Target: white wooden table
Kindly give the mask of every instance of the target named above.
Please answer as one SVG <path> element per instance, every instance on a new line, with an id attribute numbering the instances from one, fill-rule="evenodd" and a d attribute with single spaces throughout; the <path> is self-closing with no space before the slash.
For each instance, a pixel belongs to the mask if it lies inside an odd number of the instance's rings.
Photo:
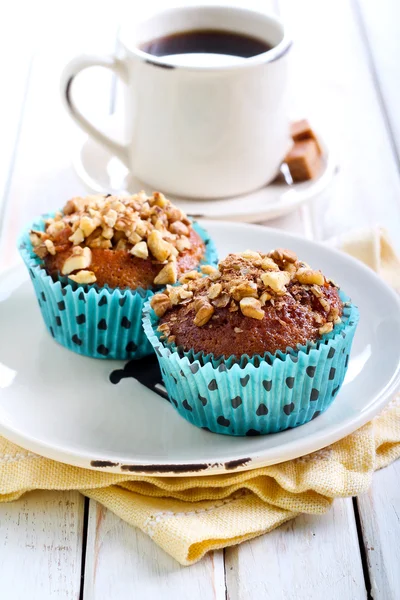
<path id="1" fill-rule="evenodd" d="M 337 500 L 328 515 L 300 517 L 265 536 L 245 544 L 208 555 L 203 561 L 189 568 L 182 568 L 139 531 L 135 530 L 95 502 L 86 500 L 77 492 L 32 492 L 12 504 L 0 504 L 0 599 L 8 600 L 82 599 L 87 600 L 177 598 L 230 600 L 261 599 L 304 600 L 357 599 L 394 600 L 400 597 L 400 466 L 399 462 L 376 474 L 370 492 L 356 499 Z M 396 0 L 323 0 L 277 0 L 272 5 L 289 24 L 296 42 L 292 54 L 292 102 L 294 114 L 308 116 L 328 137 L 339 158 L 340 170 L 333 188 L 311 206 L 271 224 L 322 240 L 355 227 L 380 223 L 386 227 L 400 250 L 400 185 L 399 166 L 400 144 L 400 8 Z M 68 58 L 83 50 L 104 52 L 114 49 L 116 28 L 129 3 L 125 0 L 104 3 L 94 0 L 63 3 L 38 0 L 34 3 L 13 2 L 3 9 L 0 24 L 0 70 L 2 86 L 0 108 L 0 269 L 17 261 L 15 246 L 16 232 L 31 216 L 62 205 L 68 197 L 85 192 L 70 164 L 77 138 L 77 131 L 63 111 L 58 94 L 59 71 Z M 84 75 L 79 92 L 81 102 L 90 109 L 92 115 L 105 116 L 113 108 L 114 96 L 111 76 L 95 70 Z M 254 0 L 253 4 L 263 7 L 272 4 L 266 0 Z"/>

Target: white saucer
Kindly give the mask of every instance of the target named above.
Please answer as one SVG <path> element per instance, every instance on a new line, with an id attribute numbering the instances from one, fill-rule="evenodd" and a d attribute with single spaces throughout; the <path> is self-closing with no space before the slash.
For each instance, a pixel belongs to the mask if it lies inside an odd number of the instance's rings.
<path id="1" fill-rule="evenodd" d="M 188 214 L 200 218 L 249 222 L 257 222 L 277 218 L 293 211 L 303 204 L 310 201 L 317 196 L 329 185 L 335 172 L 336 164 L 331 152 L 324 141 L 320 139 L 324 154 L 324 164 L 318 179 L 295 184 L 286 183 L 283 173 L 280 180 L 249 194 L 224 199 L 212 200 L 189 200 L 168 195 L 170 199 Z M 133 193 L 143 189 L 150 194 L 153 188 L 134 177 L 118 158 L 113 155 L 103 146 L 97 143 L 94 139 L 89 137 L 79 147 L 75 154 L 73 162 L 77 174 L 88 189 L 97 193 L 109 193 L 125 191 Z M 121 129 L 117 116 L 109 116 L 102 128 L 107 134 L 116 139 L 121 139 L 119 134 Z"/>
<path id="2" fill-rule="evenodd" d="M 245 224 L 206 222 L 205 226 L 216 242 L 221 256 L 233 251 L 240 251 L 249 247 L 264 250 L 279 246 L 291 247 L 300 257 L 339 282 L 359 307 L 360 317 L 345 383 L 331 407 L 308 424 L 273 435 L 240 438 L 213 434 L 196 428 L 180 417 L 168 402 L 132 378 L 125 378 L 115 385 L 109 381 L 110 372 L 124 367 L 122 362 L 86 358 L 73 353 L 56 344 L 45 329 L 28 275 L 23 265 L 5 272 L 0 277 L 0 433 L 21 446 L 53 459 L 78 466 L 125 473 L 130 472 L 168 476 L 202 475 L 254 468 L 284 461 L 315 451 L 345 436 L 365 423 L 381 410 L 398 386 L 400 377 L 400 305 L 398 298 L 371 270 L 349 257 L 332 249 L 280 231 Z"/>

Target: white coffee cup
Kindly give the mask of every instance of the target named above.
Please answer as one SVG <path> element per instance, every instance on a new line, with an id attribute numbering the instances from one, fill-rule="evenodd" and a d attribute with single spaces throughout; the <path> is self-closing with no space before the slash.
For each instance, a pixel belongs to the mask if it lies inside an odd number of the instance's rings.
<path id="1" fill-rule="evenodd" d="M 290 144 L 286 88 L 287 78 L 287 53 L 291 45 L 283 24 L 278 17 L 247 9 L 218 6 L 194 6 L 164 10 L 136 24 L 125 24 L 120 30 L 118 55 L 77 57 L 65 67 L 62 77 L 61 88 L 66 107 L 73 119 L 91 136 L 104 145 L 126 165 L 136 177 L 156 189 L 173 195 L 209 199 L 248 193 L 265 185 L 275 177 Z M 249 58 L 225 57 L 220 60 L 197 64 L 177 64 L 172 58 L 152 56 L 139 48 L 146 42 L 177 32 L 211 29 L 231 31 L 264 40 L 272 46 L 271 50 Z M 126 85 L 124 129 L 128 144 L 119 143 L 103 133 L 78 110 L 71 95 L 72 82 L 79 72 L 91 66 L 102 66 L 113 70 Z"/>

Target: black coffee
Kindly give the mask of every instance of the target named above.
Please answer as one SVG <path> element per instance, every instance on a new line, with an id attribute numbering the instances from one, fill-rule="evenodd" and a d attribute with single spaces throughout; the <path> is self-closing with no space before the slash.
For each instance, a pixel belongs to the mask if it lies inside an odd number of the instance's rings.
<path id="1" fill-rule="evenodd" d="M 197 53 L 228 55 L 247 58 L 266 52 L 272 48 L 271 45 L 260 39 L 237 33 L 227 31 L 226 30 L 194 30 L 181 32 L 152 40 L 141 45 L 140 49 L 149 54 L 156 56 L 179 55 Z"/>

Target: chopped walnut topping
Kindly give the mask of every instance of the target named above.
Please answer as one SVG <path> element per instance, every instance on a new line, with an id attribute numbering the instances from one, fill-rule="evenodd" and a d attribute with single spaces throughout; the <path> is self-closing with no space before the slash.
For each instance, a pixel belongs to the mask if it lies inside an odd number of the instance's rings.
<path id="1" fill-rule="evenodd" d="M 277 293 L 286 293 L 286 286 L 289 282 L 291 278 L 289 273 L 284 271 L 274 272 L 276 271 L 270 272 L 267 271 L 261 275 L 261 279 L 263 283 L 273 291 Z"/>
<path id="2" fill-rule="evenodd" d="M 321 288 L 317 285 L 312 285 L 310 289 L 313 294 L 318 298 L 321 298 L 323 294 Z"/>
<path id="3" fill-rule="evenodd" d="M 212 301 L 213 306 L 217 308 L 222 308 L 226 307 L 229 303 L 231 299 L 229 294 L 224 292 L 217 298 Z"/>
<path id="4" fill-rule="evenodd" d="M 162 269 L 154 279 L 154 284 L 158 285 L 173 284 L 177 282 L 177 268 L 176 263 L 172 262 L 168 262 Z"/>
<path id="5" fill-rule="evenodd" d="M 79 253 L 73 253 L 64 263 L 61 272 L 64 275 L 68 275 L 76 271 L 83 270 L 90 266 L 92 259 L 92 254 L 90 248 L 86 247 Z"/>
<path id="6" fill-rule="evenodd" d="M 169 298 L 172 304 L 172 305 L 176 305 L 180 303 L 185 300 L 191 299 L 193 296 L 193 292 L 188 290 L 183 286 L 179 286 L 175 287 L 167 286 L 167 290 L 169 294 Z"/>
<path id="7" fill-rule="evenodd" d="M 231 294 L 234 300 L 239 301 L 243 298 L 248 297 L 253 297 L 257 299 L 258 295 L 257 285 L 253 282 L 245 282 L 236 286 L 231 290 Z"/>
<path id="8" fill-rule="evenodd" d="M 323 326 L 319 328 L 319 334 L 322 335 L 323 335 L 332 331 L 333 329 L 333 323 L 331 322 L 326 322 Z"/>
<path id="9" fill-rule="evenodd" d="M 314 322 L 321 332 L 331 331 L 334 324 L 340 321 L 340 309 L 332 305 L 325 290 L 326 285 L 324 276 L 318 271 L 314 271 L 306 264 L 297 260 L 295 254 L 288 250 L 279 249 L 266 254 L 250 251 L 230 255 L 218 264 L 218 269 L 210 265 L 201 266 L 204 277 L 196 272 L 187 273 L 181 279 L 182 286 L 178 287 L 167 286 L 167 290 L 160 295 L 161 306 L 168 306 L 166 296 L 170 304 L 166 310 L 170 310 L 175 306 L 185 304 L 195 313 L 194 324 L 201 327 L 207 324 L 210 319 L 217 320 L 219 316 L 217 311 L 226 309 L 230 312 L 240 311 L 244 317 L 263 320 L 272 305 L 279 312 L 286 303 L 284 296 L 289 294 L 300 306 L 304 304 L 312 307 Z M 177 319 L 177 314 L 171 314 L 171 321 Z M 280 323 L 286 326 L 287 321 L 279 319 Z"/>
<path id="10" fill-rule="evenodd" d="M 323 275 L 320 271 L 314 271 L 308 268 L 299 268 L 296 273 L 296 278 L 300 283 L 305 284 L 314 285 L 312 284 L 320 285 L 318 286 L 324 285 L 325 279 Z"/>
<path id="11" fill-rule="evenodd" d="M 290 250 L 282 248 L 278 248 L 270 252 L 269 255 L 275 261 L 279 263 L 286 263 L 284 262 L 292 263 L 296 263 L 297 261 L 297 255 L 293 252 Z"/>
<path id="12" fill-rule="evenodd" d="M 74 245 L 78 245 L 82 243 L 84 241 L 85 237 L 83 231 L 78 227 L 73 234 L 69 237 L 69 242 L 70 240 L 73 244 Z"/>
<path id="13" fill-rule="evenodd" d="M 172 223 L 170 227 L 170 231 L 175 234 L 187 236 L 189 235 L 189 228 L 185 224 L 180 221 L 176 221 Z"/>
<path id="14" fill-rule="evenodd" d="M 131 254 L 139 258 L 145 259 L 148 258 L 148 247 L 146 242 L 142 241 L 135 244 L 130 251 Z"/>
<path id="15" fill-rule="evenodd" d="M 199 271 L 192 270 L 183 274 L 179 279 L 180 284 L 184 284 L 190 281 L 198 279 L 202 277 L 201 273 L 197 272 Z"/>
<path id="16" fill-rule="evenodd" d="M 211 318 L 214 312 L 214 307 L 208 302 L 204 300 L 198 308 L 195 316 L 194 321 L 195 325 L 200 327 L 205 325 Z"/>
<path id="17" fill-rule="evenodd" d="M 330 310 L 330 305 L 328 301 L 322 297 L 320 297 L 319 300 L 319 302 L 324 310 L 324 312 L 325 310 L 328 314 Z"/>
<path id="18" fill-rule="evenodd" d="M 158 317 L 162 317 L 166 312 L 172 305 L 168 295 L 160 293 L 153 296 L 150 301 L 151 306 Z"/>
<path id="19" fill-rule="evenodd" d="M 56 250 L 53 242 L 49 239 L 48 239 L 44 241 L 44 243 L 49 253 L 49 254 L 54 255 L 56 254 Z"/>
<path id="20" fill-rule="evenodd" d="M 260 301 L 254 298 L 250 297 L 245 297 L 240 300 L 240 310 L 244 315 L 261 321 L 264 317 L 264 312 L 262 309 Z"/>
<path id="21" fill-rule="evenodd" d="M 279 267 L 275 261 L 272 258 L 268 257 L 264 257 L 264 258 L 261 265 L 262 269 L 267 271 L 271 270 L 272 271 L 279 271 Z"/>
<path id="22" fill-rule="evenodd" d="M 271 300 L 272 296 L 269 292 L 264 292 L 260 297 L 260 301 L 262 306 L 264 306 L 265 305 L 267 301 Z"/>
<path id="23" fill-rule="evenodd" d="M 212 281 L 218 279 L 221 275 L 219 270 L 211 265 L 202 265 L 200 268 L 202 273 L 209 276 Z"/>
<path id="24" fill-rule="evenodd" d="M 166 242 L 162 237 L 161 233 L 157 230 L 153 230 L 150 234 L 147 239 L 147 243 L 150 250 L 154 257 L 158 260 L 162 262 L 168 259 L 171 254 L 172 247 L 170 243 Z"/>
<path id="25" fill-rule="evenodd" d="M 219 283 L 214 283 L 209 289 L 208 294 L 208 298 L 212 300 L 215 299 L 221 294 L 222 290 L 222 285 Z"/>
<path id="26" fill-rule="evenodd" d="M 125 251 L 137 258 L 164 263 L 174 262 L 179 255 L 191 249 L 190 237 L 192 228 L 191 222 L 183 212 L 172 204 L 163 194 L 156 192 L 150 197 L 143 192 L 131 196 L 95 195 L 73 198 L 67 202 L 62 212 L 57 212 L 53 218 L 45 219 L 45 232 L 31 231 L 30 238 L 34 251 L 42 260 L 49 254 L 65 251 L 67 240 L 75 247 L 86 247 L 94 249 L 105 249 Z M 173 283 L 175 267 L 168 266 L 155 283 L 160 283 L 160 279 L 169 283 Z"/>
<path id="27" fill-rule="evenodd" d="M 73 274 L 68 275 L 69 278 L 79 284 L 91 284 L 96 282 L 96 278 L 95 274 L 91 271 L 85 270 L 80 270 L 79 272 L 73 275 Z"/>
<path id="28" fill-rule="evenodd" d="M 261 255 L 257 252 L 255 252 L 251 250 L 247 250 L 241 253 L 242 258 L 249 259 L 254 262 L 257 261 L 261 261 Z"/>

